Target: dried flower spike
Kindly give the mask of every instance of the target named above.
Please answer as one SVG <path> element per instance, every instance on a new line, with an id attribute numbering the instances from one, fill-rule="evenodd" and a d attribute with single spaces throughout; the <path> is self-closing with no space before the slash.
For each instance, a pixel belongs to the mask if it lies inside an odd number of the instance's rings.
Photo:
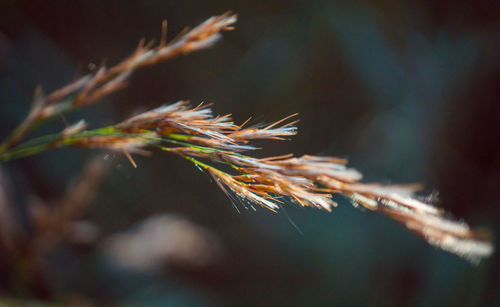
<path id="1" fill-rule="evenodd" d="M 18 145 L 30 129 L 40 122 L 54 116 L 89 104 L 125 86 L 129 76 L 135 69 L 160 62 L 176 56 L 211 46 L 220 36 L 220 31 L 232 29 L 231 25 L 236 21 L 236 16 L 228 13 L 209 19 L 194 29 L 184 32 L 170 42 L 166 42 L 166 22 L 162 26 L 162 39 L 155 49 L 141 41 L 136 51 L 122 62 L 108 69 L 102 67 L 94 74 L 87 75 L 47 96 L 37 89 L 32 108 L 27 118 L 0 147 L 0 161 L 6 161 L 35 154 L 49 149 L 67 146 L 110 149 L 124 153 L 133 166 L 138 167 L 130 154 L 149 154 L 148 148 L 156 148 L 182 156 L 210 175 L 229 198 L 239 201 L 245 206 L 261 206 L 274 212 L 280 210 L 281 206 L 291 202 L 303 206 L 330 211 L 338 204 L 331 199 L 333 194 L 345 195 L 356 206 L 360 205 L 370 210 L 379 212 L 401 223 L 433 245 L 474 262 L 491 255 L 493 251 L 492 241 L 481 232 L 471 230 L 467 224 L 447 218 L 443 210 L 415 198 L 416 185 L 385 185 L 361 182 L 362 175 L 359 171 L 347 167 L 345 159 L 307 155 L 295 158 L 292 154 L 277 157 L 255 158 L 245 153 L 258 149 L 250 142 L 261 139 L 282 140 L 297 133 L 296 120 L 291 120 L 297 113 L 267 125 L 256 125 L 244 128 L 247 122 L 237 126 L 229 115 L 213 116 L 210 105 L 202 104 L 192 108 L 187 101 L 181 101 L 142 113 L 111 126 L 89 130 L 83 120 L 56 134 L 40 137 Z M 232 173 L 225 172 L 215 166 L 223 163 L 233 169 Z"/>

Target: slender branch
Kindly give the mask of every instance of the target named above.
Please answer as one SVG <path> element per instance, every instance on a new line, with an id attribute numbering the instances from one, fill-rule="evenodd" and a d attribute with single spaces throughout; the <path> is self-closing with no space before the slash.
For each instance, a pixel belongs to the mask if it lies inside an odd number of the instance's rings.
<path id="1" fill-rule="evenodd" d="M 171 41 L 166 43 L 166 21 L 162 25 L 162 33 L 160 43 L 156 48 L 152 48 L 152 43 L 146 44 L 143 38 L 134 53 L 124 60 L 111 68 L 101 67 L 96 73 L 86 75 L 66 86 L 44 97 L 40 87 L 37 88 L 31 109 L 27 117 L 0 145 L 0 153 L 5 152 L 17 144 L 32 130 L 39 124 L 56 116 L 89 105 L 106 96 L 116 92 L 125 87 L 130 76 L 135 70 L 171 59 L 180 55 L 211 47 L 220 37 L 220 31 L 233 29 L 230 25 L 236 21 L 236 16 L 228 13 L 212 17 L 193 29 L 184 33 Z"/>

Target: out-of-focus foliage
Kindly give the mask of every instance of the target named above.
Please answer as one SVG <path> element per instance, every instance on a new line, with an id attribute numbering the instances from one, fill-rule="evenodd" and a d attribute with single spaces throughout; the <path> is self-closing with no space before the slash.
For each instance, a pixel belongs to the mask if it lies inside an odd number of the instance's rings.
<path id="1" fill-rule="evenodd" d="M 354 4 L 348 1 L 230 1 L 3 1 L 0 5 L 0 137 L 4 137 L 25 116 L 36 84 L 40 83 L 49 91 L 68 83 L 78 72 L 85 73 L 104 60 L 112 65 L 128 55 L 140 37 L 158 38 L 161 19 L 169 20 L 169 36 L 179 32 L 184 25 L 195 25 L 207 17 L 231 9 L 240 14 L 236 32 L 227 33 L 221 43 L 212 49 L 137 73 L 130 87 L 80 115 L 70 115 L 69 120 L 84 117 L 94 123 L 113 123 L 137 111 L 182 99 L 216 101 L 216 113 L 230 113 L 240 123 L 250 115 L 266 115 L 258 120 L 271 121 L 291 113 L 300 112 L 299 133 L 291 143 L 266 144 L 263 156 L 290 152 L 347 156 L 371 181 L 423 182 L 429 191 L 439 190 L 440 205 L 475 225 L 487 225 L 498 234 L 500 165 L 498 113 L 500 51 L 498 3 L 486 1 L 424 1 L 365 1 Z M 218 256 L 203 266 L 167 261 L 154 272 L 127 269 L 110 260 L 105 239 L 98 248 L 80 243 L 58 245 L 43 261 L 45 269 L 37 280 L 25 281 L 27 267 L 20 264 L 18 272 L 2 265 L 8 261 L 0 254 L 0 287 L 1 295 L 80 303 L 134 303 L 142 305 L 336 305 L 493 305 L 500 300 L 498 290 L 500 273 L 496 256 L 476 267 L 429 246 L 392 221 L 354 209 L 343 199 L 332 214 L 290 207 L 285 215 L 274 215 L 262 210 L 238 213 L 219 190 L 187 162 L 161 154 L 136 159 L 139 168 L 134 170 L 122 155 L 107 154 L 110 167 L 84 217 L 99 227 L 99 237 L 104 239 L 117 232 L 131 234 L 140 222 L 158 213 L 174 214 L 197 229 L 207 230 L 217 243 Z M 9 226 L 17 241 L 29 235 L 34 226 L 24 217 L 34 194 L 46 205 L 63 197 L 69 180 L 78 176 L 89 153 L 72 149 L 56 151 L 2 165 L 0 187 L 6 200 Z M 293 228 L 289 218 L 301 229 L 302 235 Z"/>

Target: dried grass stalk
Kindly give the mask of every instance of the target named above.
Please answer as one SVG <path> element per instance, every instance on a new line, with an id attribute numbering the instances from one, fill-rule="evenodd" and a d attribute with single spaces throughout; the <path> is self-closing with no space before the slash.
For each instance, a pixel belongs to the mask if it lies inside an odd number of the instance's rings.
<path id="1" fill-rule="evenodd" d="M 207 172 L 228 196 L 246 206 L 259 205 L 276 213 L 284 203 L 292 202 L 301 206 L 330 211 L 337 205 L 331 197 L 335 193 L 348 197 L 355 206 L 360 205 L 370 210 L 382 213 L 403 224 L 412 231 L 420 235 L 431 244 L 475 262 L 492 254 L 493 248 L 490 239 L 481 231 L 473 231 L 466 223 L 448 218 L 443 210 L 414 198 L 417 185 L 385 185 L 361 182 L 362 174 L 357 170 L 347 167 L 345 159 L 305 155 L 297 158 L 292 155 L 263 158 L 255 158 L 245 153 L 257 149 L 250 142 L 257 139 L 282 140 L 296 134 L 294 114 L 272 124 L 248 126 L 234 124 L 229 115 L 213 116 L 209 104 L 190 107 L 188 101 L 181 101 L 154 109 L 132 117 L 115 125 L 88 131 L 83 120 L 56 134 L 32 140 L 15 146 L 35 124 L 59 114 L 87 105 L 122 88 L 131 72 L 140 67 L 152 65 L 179 55 L 211 46 L 220 36 L 220 31 L 229 29 L 236 20 L 235 16 L 228 13 L 209 19 L 194 29 L 184 32 L 168 44 L 165 38 L 166 23 L 159 46 L 153 48 L 142 41 L 131 56 L 110 69 L 102 67 L 94 74 L 88 75 L 47 96 L 43 96 L 40 89 L 37 90 L 31 112 L 26 120 L 0 148 L 0 160 L 5 161 L 31 155 L 52 148 L 67 146 L 77 146 L 91 148 L 104 148 L 123 152 L 135 167 L 136 165 L 130 154 L 149 154 L 148 148 L 156 148 L 182 156 Z M 225 172 L 214 166 L 221 163 L 229 165 L 235 173 Z"/>

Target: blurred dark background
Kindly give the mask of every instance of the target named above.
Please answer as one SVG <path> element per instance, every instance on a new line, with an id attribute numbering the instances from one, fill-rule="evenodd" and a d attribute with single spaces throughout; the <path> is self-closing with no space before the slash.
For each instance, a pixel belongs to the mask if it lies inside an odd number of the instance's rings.
<path id="1" fill-rule="evenodd" d="M 439 205 L 474 226 L 484 226 L 499 235 L 500 201 L 500 2 L 492 0 L 466 1 L 136 1 L 1 1 L 0 11 L 0 136 L 5 137 L 27 114 L 35 86 L 40 83 L 48 93 L 104 62 L 111 66 L 131 53 L 141 37 L 159 39 L 161 20 L 168 19 L 171 39 L 186 26 L 194 26 L 210 16 L 232 10 L 240 15 L 235 31 L 224 33 L 224 38 L 215 47 L 137 72 L 126 89 L 84 111 L 70 115 L 68 120 L 87 119 L 93 128 L 114 123 L 138 111 L 183 99 L 213 102 L 215 114 L 232 113 L 237 123 L 253 116 L 255 121 L 272 121 L 296 112 L 300 113 L 299 133 L 292 141 L 259 143 L 267 149 L 258 152 L 259 157 L 287 153 L 331 155 L 349 158 L 350 164 L 364 173 L 366 181 L 390 183 L 421 182 L 424 186 L 423 196 L 439 191 Z M 89 247 L 61 244 L 45 256 L 40 285 L 19 286 L 15 274 L 4 268 L 0 280 L 1 295 L 7 299 L 34 299 L 52 302 L 153 306 L 268 305 L 308 306 L 335 305 L 497 306 L 500 299 L 500 273 L 498 255 L 476 266 L 430 246 L 397 223 L 376 214 L 356 209 L 339 197 L 340 206 L 331 213 L 287 206 L 287 214 L 271 214 L 265 210 L 238 212 L 209 177 L 178 157 L 156 151 L 151 158 L 136 157 L 140 168 L 134 169 L 121 154 L 108 153 L 111 166 L 84 217 L 100 228 L 100 241 Z M 75 149 L 63 149 L 1 165 L 4 175 L 10 183 L 20 225 L 30 232 L 30 221 L 23 217 L 23 206 L 33 194 L 47 203 L 63 194 L 68 183 L 97 152 Z M 152 240 L 171 240 L 190 232 L 202 239 L 191 256 L 148 258 L 148 249 L 159 245 Z M 138 230 L 137 224 L 156 219 L 168 222 L 177 221 L 181 228 L 166 228 L 154 234 Z M 117 258 L 133 254 L 126 248 L 138 243 L 136 262 Z M 41 131 L 60 131 L 64 123 L 57 122 Z M 128 233 L 128 240 L 110 236 L 117 233 Z"/>

